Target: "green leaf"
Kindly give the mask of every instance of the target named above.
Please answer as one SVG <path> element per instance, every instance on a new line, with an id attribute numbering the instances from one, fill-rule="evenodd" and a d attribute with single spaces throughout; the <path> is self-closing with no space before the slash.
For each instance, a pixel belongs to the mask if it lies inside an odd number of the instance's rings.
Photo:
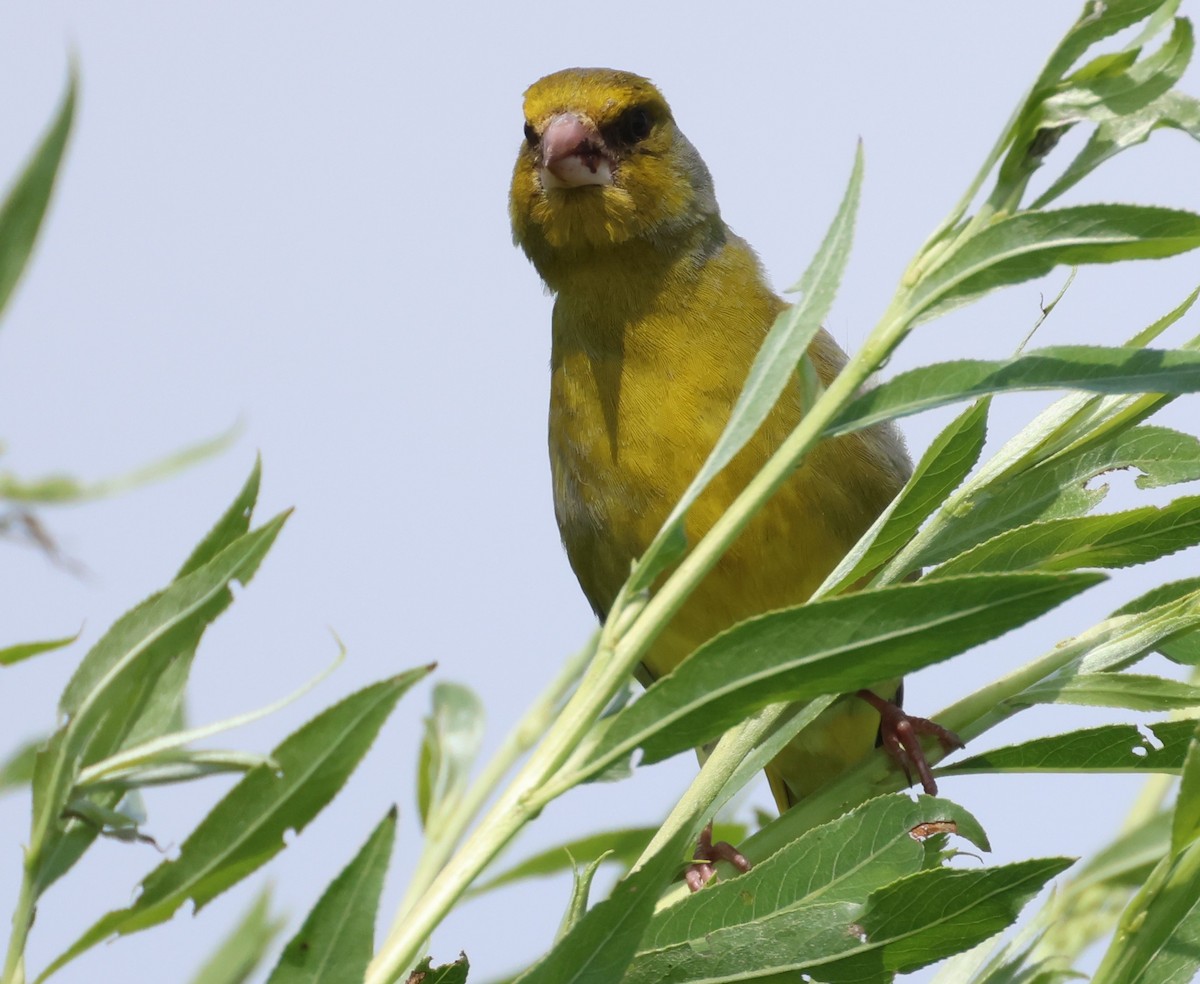
<path id="1" fill-rule="evenodd" d="M 1122 670 L 1134 664 L 1151 651 L 1167 651 L 1168 641 L 1190 633 L 1200 627 L 1200 590 L 1182 593 L 1151 607 L 1143 598 L 1125 606 L 1109 618 L 1064 644 L 1073 647 L 1082 644 L 1081 656 L 1072 666 L 1072 671 L 1084 674 Z M 1129 613 L 1137 605 L 1137 614 Z"/>
<path id="2" fill-rule="evenodd" d="M 985 940 L 1013 923 L 1024 904 L 1052 877 L 1070 865 L 1070 859 L 1048 858 L 978 870 L 930 869 L 906 876 L 873 892 L 866 902 L 826 902 L 773 913 L 763 918 L 710 931 L 701 938 L 639 958 L 625 984 L 713 984 L 760 979 L 787 972 L 803 972 L 822 982 L 892 981 L 894 974 L 913 971 Z"/>
<path id="3" fill-rule="evenodd" d="M 37 890 L 42 891 L 78 858 L 74 849 L 60 854 L 58 842 L 65 832 L 58 818 L 82 767 L 111 755 L 127 739 L 154 684 L 174 658 L 189 658 L 208 623 L 227 603 L 229 583 L 236 578 L 246 584 L 277 536 L 287 517 L 285 513 L 233 542 L 212 560 L 126 614 L 100 639 L 77 668 L 60 702 L 68 719 L 38 754 L 33 784 L 34 822 L 29 861 L 37 875 Z M 76 849 L 86 848 L 86 839 L 75 839 Z"/>
<path id="4" fill-rule="evenodd" d="M 812 262 L 793 289 L 802 295 L 798 301 L 779 314 L 760 348 L 722 434 L 700 470 L 670 514 L 658 535 L 636 567 L 633 584 L 634 591 L 648 588 L 661 571 L 677 557 L 682 539 L 682 526 L 688 510 L 711 481 L 758 430 L 797 371 L 832 304 L 850 253 L 862 181 L 863 159 L 861 142 L 857 148 L 851 177 L 836 214 Z"/>
<path id="5" fill-rule="evenodd" d="M 1107 0 L 1103 4 L 1088 3 L 1077 21 L 1064 37 L 1052 54 L 1034 86 L 1034 93 L 1056 84 L 1089 48 L 1101 41 L 1156 14 L 1164 8 L 1179 6 L 1163 0 Z M 1135 44 L 1145 39 L 1144 34 Z"/>
<path id="6" fill-rule="evenodd" d="M 243 486 L 231 504 L 192 552 L 179 570 L 176 580 L 193 572 L 209 562 L 233 542 L 248 532 L 261 485 L 261 456 L 256 456 L 251 472 Z"/>
<path id="7" fill-rule="evenodd" d="M 550 952 L 517 979 L 520 984 L 607 984 L 620 979 L 632 959 L 660 895 L 668 880 L 676 874 L 691 839 L 686 829 L 682 829 L 642 867 L 629 874 L 618 883 L 609 898 L 589 910 L 553 948 Z"/>
<path id="8" fill-rule="evenodd" d="M 1040 125 L 1044 127 L 1057 127 L 1082 121 L 1103 122 L 1122 118 L 1140 112 L 1157 99 L 1167 94 L 1181 78 L 1195 47 L 1190 23 L 1184 18 L 1177 18 L 1168 39 L 1158 50 L 1146 58 L 1134 61 L 1121 71 L 1082 78 L 1078 74 L 1056 94 L 1042 103 Z"/>
<path id="9" fill-rule="evenodd" d="M 425 720 L 425 733 L 419 754 L 417 797 L 420 820 L 424 828 L 438 827 L 457 810 L 469 783 L 471 768 L 477 756 L 483 738 L 484 718 L 483 705 L 472 691 L 463 685 L 443 682 L 436 685 L 433 692 L 433 714 Z"/>
<path id="10" fill-rule="evenodd" d="M 0 649 L 0 666 L 10 666 L 40 654 L 69 646 L 79 638 L 79 632 L 69 637 L 13 645 Z"/>
<path id="11" fill-rule="evenodd" d="M 1200 687 L 1174 680 L 1154 676 L 1119 673 L 1091 673 L 1044 680 L 1024 690 L 1013 702 L 1021 705 L 1058 704 L 1122 708 L 1155 712 L 1200 706 Z"/>
<path id="12" fill-rule="evenodd" d="M 234 580 L 248 584 L 289 513 L 284 512 L 254 532 L 240 535 L 204 564 L 175 579 L 167 589 L 151 597 L 121 617 L 85 656 L 64 690 L 59 711 L 68 716 L 78 713 L 85 701 L 94 698 L 96 688 L 102 685 L 122 662 L 143 649 L 168 641 L 176 647 L 183 642 L 176 636 L 196 636 L 233 600 L 227 584 Z"/>
<path id="13" fill-rule="evenodd" d="M 866 939 L 863 949 L 820 971 L 822 978 L 831 981 L 862 981 L 868 973 L 907 973 L 973 947 L 1014 923 L 1022 908 L 1055 876 L 1074 863 L 1071 858 L 1044 858 L 976 870 L 933 869 L 904 878 L 878 891 L 871 897 L 858 923 Z"/>
<path id="14" fill-rule="evenodd" d="M 572 889 L 568 904 L 556 936 L 556 942 L 566 936 L 574 926 L 578 924 L 586 912 L 593 880 L 602 863 L 607 859 L 607 855 L 602 855 L 585 865 L 582 871 L 572 864 Z"/>
<path id="15" fill-rule="evenodd" d="M 254 753 L 187 750 L 184 746 L 248 724 L 274 714 L 303 697 L 333 672 L 345 658 L 345 649 L 338 639 L 339 653 L 331 664 L 290 694 L 263 707 L 203 726 L 173 731 L 137 744 L 127 740 L 122 750 L 82 769 L 77 776 L 77 785 L 83 787 L 115 783 L 134 786 L 183 781 L 192 773 L 203 774 L 218 771 L 246 771 L 261 764 L 270 764 L 269 758 Z"/>
<path id="16" fill-rule="evenodd" d="M 1200 600 L 1200 576 L 1160 585 L 1116 610 L 1112 616 L 1141 615 L 1155 608 L 1167 608 L 1173 603 L 1179 602 L 1186 603 L 1184 599 Z M 1200 664 L 1200 632 L 1190 631 L 1178 631 L 1161 640 L 1156 650 L 1173 661 L 1186 665 Z"/>
<path id="17" fill-rule="evenodd" d="M 240 435 L 240 424 L 215 437 L 191 445 L 127 473 L 91 482 L 86 482 L 66 474 L 53 474 L 30 480 L 23 480 L 9 473 L 0 474 L 0 499 L 29 504 L 60 505 L 88 501 L 116 495 L 172 476 L 195 464 L 208 459 L 227 449 Z"/>
<path id="18" fill-rule="evenodd" d="M 1032 204 L 1031 208 L 1042 208 L 1072 187 L 1106 161 L 1123 151 L 1146 141 L 1154 131 L 1160 128 L 1176 129 L 1200 140 L 1200 102 L 1193 97 L 1179 92 L 1169 92 L 1136 113 L 1113 118 L 1100 123 L 1085 146 L 1057 180 Z"/>
<path id="19" fill-rule="evenodd" d="M 948 801 L 922 795 L 915 803 L 908 795 L 898 794 L 876 798 L 831 822 L 809 830 L 741 876 L 712 885 L 657 914 L 647 930 L 630 976 L 637 979 L 640 965 L 660 962 L 654 953 L 703 939 L 714 931 L 758 922 L 785 911 L 831 902 L 865 902 L 872 892 L 898 879 L 925 869 L 930 865 L 931 841 L 939 849 L 946 832 L 956 832 L 982 849 L 988 849 L 987 837 L 974 818 L 963 808 Z"/>
<path id="20" fill-rule="evenodd" d="M 286 924 L 286 919 L 272 917 L 270 913 L 270 890 L 266 888 L 260 892 L 251 906 L 235 925 L 233 930 L 192 979 L 191 984 L 246 984 L 263 960 L 272 942 Z"/>
<path id="21" fill-rule="evenodd" d="M 978 461 L 986 438 L 990 397 L 972 405 L 944 429 L 925 452 L 906 485 L 867 533 L 826 581 L 833 586 L 820 594 L 835 594 L 852 586 L 882 565 L 909 541 L 923 523 L 963 481 Z"/>
<path id="22" fill-rule="evenodd" d="M 1031 573 L 974 577 L 928 583 L 906 583 L 813 602 L 746 620 L 709 641 L 667 676 L 654 683 L 641 698 L 612 719 L 585 769 L 596 769 L 640 746 L 648 764 L 705 743 L 771 702 L 808 700 L 824 694 L 846 693 L 949 658 L 1035 618 L 1103 579 L 1093 574 L 1053 575 Z"/>
<path id="23" fill-rule="evenodd" d="M 1098 886 L 1139 887 L 1145 883 L 1150 870 L 1169 851 L 1172 814 L 1164 810 L 1122 834 L 1111 843 L 1089 858 L 1073 876 L 1064 889 L 1066 894 L 1084 893 Z"/>
<path id="24" fill-rule="evenodd" d="M 402 694 L 430 671 L 424 666 L 360 690 L 321 713 L 282 742 L 270 755 L 279 768 L 259 767 L 244 777 L 213 809 L 184 842 L 176 860 L 163 862 L 142 881 L 140 894 L 130 907 L 105 914 L 44 972 L 43 978 L 112 934 L 128 934 L 167 921 L 189 897 L 198 911 L 210 900 L 266 863 L 284 848 L 284 835 L 289 829 L 299 834 L 339 791 L 372 743 Z"/>
<path id="25" fill-rule="evenodd" d="M 185 645 L 158 678 L 144 700 L 144 706 L 123 742 L 123 748 L 129 749 L 157 739 L 169 731 L 179 731 L 185 727 L 185 692 L 199 639 L 189 646 Z M 259 491 L 261 476 L 261 459 L 256 457 L 251 473 L 230 506 L 187 558 L 175 577 L 176 581 L 197 570 L 248 531 Z M 228 588 L 212 602 L 214 614 L 232 603 L 232 595 Z"/>
<path id="26" fill-rule="evenodd" d="M 1168 851 L 1170 832 L 1170 814 L 1161 812 L 1125 831 L 1080 867 L 1047 902 L 1033 922 L 1038 955 L 1054 955 L 1056 964 L 1061 967 L 1073 962 L 1096 940 L 1111 936 L 1134 890 L 1146 885 L 1151 873 Z M 984 977 L 978 981 L 1006 984 L 1009 979 Z"/>
<path id="27" fill-rule="evenodd" d="M 1008 746 L 967 758 L 939 770 L 939 774 L 963 774 L 1001 772 L 1081 772 L 1126 773 L 1178 772 L 1183 766 L 1195 725 L 1193 721 L 1163 721 L 1142 726 L 1115 724 L 1083 729 Z"/>
<path id="28" fill-rule="evenodd" d="M 1139 488 L 1152 488 L 1200 479 L 1200 439 L 1162 427 L 1139 426 L 1109 434 L 1101 440 L 1055 456 L 1017 474 L 1008 474 L 972 490 L 943 517 L 941 526 L 912 561 L 914 568 L 938 563 L 979 544 L 993 536 L 1035 521 L 1082 515 L 1094 508 L 1107 495 L 1108 485 L 1090 489 L 1087 484 L 1100 475 L 1114 470 L 1135 469 L 1141 472 L 1135 481 Z"/>
<path id="29" fill-rule="evenodd" d="M 1121 568 L 1149 562 L 1200 542 L 1200 495 L 1180 498 L 1163 507 L 1148 506 L 1112 514 L 1064 518 L 1035 523 L 999 535 L 947 562 L 937 569 L 936 577 L 953 576 L 990 571 L 1016 571 L 1028 569 L 1063 571 L 1087 567 Z"/>
<path id="30" fill-rule="evenodd" d="M 0 313 L 4 310 L 15 286 L 26 266 L 46 211 L 72 124 L 76 99 L 77 79 L 72 67 L 65 92 L 53 122 L 0 207 Z"/>
<path id="31" fill-rule="evenodd" d="M 1200 352 L 1185 349 L 1167 350 L 1093 347 L 1089 346 L 1052 346 L 1005 360 L 961 360 L 930 365 L 900 374 L 854 400 L 825 430 L 826 437 L 844 434 L 882 422 L 992 393 L 1071 388 L 1110 394 L 1148 393 L 1176 395 L 1200 390 Z"/>
<path id="32" fill-rule="evenodd" d="M 1117 932 L 1093 979 L 1093 984 L 1162 984 L 1192 981 L 1200 964 L 1200 843 L 1193 842 L 1181 855 L 1163 860 L 1122 916 Z"/>
<path id="33" fill-rule="evenodd" d="M 1179 855 L 1200 837 L 1200 724 L 1192 734 L 1185 759 L 1179 790 L 1174 810 L 1170 848 L 1172 854 Z"/>
<path id="34" fill-rule="evenodd" d="M 1200 216 L 1185 211 L 1151 206 L 1116 204 L 1093 204 L 1046 211 L 1028 211 L 997 219 L 951 253 L 946 261 L 922 277 L 913 291 L 908 308 L 914 318 L 929 319 L 1000 288 L 1044 276 L 1060 265 L 1073 266 L 1172 256 L 1200 246 Z"/>
<path id="35" fill-rule="evenodd" d="M 23 743 L 0 764 L 0 794 L 28 786 L 32 782 L 37 752 L 47 740 L 43 737 Z"/>
<path id="36" fill-rule="evenodd" d="M 360 984 L 374 951 L 374 930 L 380 895 L 395 839 L 397 812 L 394 806 L 385 816 L 353 859 L 328 886 L 296 935 L 289 941 L 266 984 Z"/>

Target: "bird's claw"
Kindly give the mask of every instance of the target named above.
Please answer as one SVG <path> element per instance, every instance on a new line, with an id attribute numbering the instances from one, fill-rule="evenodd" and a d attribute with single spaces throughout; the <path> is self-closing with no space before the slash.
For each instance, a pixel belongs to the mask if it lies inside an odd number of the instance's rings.
<path id="1" fill-rule="evenodd" d="M 692 893 L 699 891 L 715 874 L 714 863 L 721 860 L 727 861 L 739 871 L 744 873 L 751 869 L 751 865 L 747 858 L 733 845 L 724 841 L 712 842 L 713 831 L 711 821 L 699 836 L 693 862 L 685 870 L 684 879 Z"/>
<path id="2" fill-rule="evenodd" d="M 937 786 L 920 742 L 920 736 L 930 736 L 936 738 L 946 751 L 962 748 L 964 744 L 956 734 L 928 719 L 908 715 L 897 705 L 880 697 L 870 690 L 859 690 L 856 695 L 866 701 L 880 713 L 880 735 L 883 746 L 904 771 L 911 785 L 914 771 L 920 780 L 923 790 L 930 795 L 937 795 Z"/>

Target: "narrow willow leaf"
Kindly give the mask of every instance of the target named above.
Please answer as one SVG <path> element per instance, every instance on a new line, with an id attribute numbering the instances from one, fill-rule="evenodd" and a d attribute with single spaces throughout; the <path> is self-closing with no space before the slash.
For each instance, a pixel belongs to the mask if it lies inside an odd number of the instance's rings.
<path id="1" fill-rule="evenodd" d="M 590 835 L 543 850 L 473 887 L 470 894 L 476 895 L 523 880 L 554 875 L 570 870 L 573 864 L 589 864 L 601 858 L 628 868 L 634 864 L 657 832 L 658 827 L 623 828 Z M 747 833 L 746 826 L 739 824 L 716 823 L 714 827 L 714 840 L 739 843 Z"/>
<path id="2" fill-rule="evenodd" d="M 1169 128 L 1178 130 L 1200 140 L 1200 102 L 1191 96 L 1173 91 L 1162 96 L 1135 114 L 1120 116 L 1100 123 L 1085 146 L 1057 180 L 1030 206 L 1034 209 L 1040 209 L 1072 187 L 1106 161 L 1129 148 L 1145 142 L 1156 129 Z"/>
<path id="3" fill-rule="evenodd" d="M 1027 706 L 1039 704 L 1062 704 L 1122 708 L 1155 712 L 1200 706 L 1200 688 L 1187 683 L 1155 676 L 1118 673 L 1092 673 L 1044 680 L 1026 689 L 1012 702 Z"/>
<path id="4" fill-rule="evenodd" d="M 860 981 L 866 973 L 877 968 L 887 974 L 908 973 L 977 945 L 1015 922 L 1022 908 L 1055 876 L 1073 864 L 1072 858 L 1046 858 L 975 870 L 934 869 L 906 877 L 873 894 L 859 922 L 866 937 L 864 950 L 821 970 L 822 978 L 832 982 Z"/>
<path id="5" fill-rule="evenodd" d="M 128 736 L 148 693 L 173 658 L 189 658 L 209 621 L 220 611 L 232 580 L 248 582 L 285 523 L 286 512 L 230 544 L 214 558 L 122 617 L 94 646 L 68 683 L 60 704 L 69 719 L 38 753 L 33 784 L 34 820 L 30 859 L 40 892 L 73 862 L 72 852 L 59 853 L 57 841 L 65 834 L 58 817 L 81 768 L 114 753 Z M 54 863 L 41 864 L 41 857 L 55 855 Z M 85 839 L 75 838 L 76 847 L 86 847 Z"/>
<path id="6" fill-rule="evenodd" d="M 0 666 L 10 666 L 40 654 L 69 646 L 79 638 L 79 632 L 69 637 L 11 645 L 0 649 Z"/>
<path id="7" fill-rule="evenodd" d="M 77 778 L 80 787 L 114 781 L 135 785 L 157 784 L 182 780 L 156 777 L 165 765 L 168 773 L 179 763 L 215 765 L 223 761 L 234 770 L 244 771 L 263 763 L 264 756 L 239 753 L 185 750 L 185 746 L 249 724 L 274 714 L 303 697 L 332 673 L 344 660 L 346 651 L 338 639 L 339 652 L 331 664 L 290 694 L 266 706 L 203 726 L 175 731 L 138 744 L 127 741 L 122 750 L 81 770 Z"/>
<path id="8" fill-rule="evenodd" d="M 1150 206 L 1115 204 L 1093 204 L 1046 211 L 1022 212 L 994 221 L 956 250 L 944 264 L 928 273 L 915 287 L 908 309 L 923 321 L 999 288 L 1041 277 L 1060 265 L 1073 266 L 1172 256 L 1200 246 L 1200 217 L 1186 211 Z"/>
<path id="9" fill-rule="evenodd" d="M 1074 963 L 1085 950 L 1097 941 L 1111 936 L 1134 892 L 1144 886 L 1168 850 L 1169 834 L 1169 815 L 1162 813 L 1118 838 L 1103 850 L 1050 898 L 1033 923 L 1042 927 L 1036 953 L 1042 956 L 1053 955 L 1054 964 L 1062 968 Z M 993 978 L 980 978 L 980 984 L 988 984 Z M 1002 976 L 995 984 L 1007 984 Z"/>
<path id="10" fill-rule="evenodd" d="M 1193 980 L 1200 967 L 1200 843 L 1193 842 L 1181 855 L 1165 860 L 1151 876 L 1146 887 L 1136 895 L 1123 915 L 1118 930 L 1093 979 L 1094 984 L 1178 984 Z"/>
<path id="11" fill-rule="evenodd" d="M 395 838 L 397 811 L 392 807 L 356 855 L 328 886 L 296 934 L 286 946 L 266 984 L 350 984 L 362 981 L 374 951 L 375 922 L 379 901 Z"/>
<path id="12" fill-rule="evenodd" d="M 825 966 L 860 945 L 855 933 L 864 905 L 857 902 L 828 902 L 787 910 L 726 929 L 718 929 L 700 938 L 640 954 L 621 984 L 715 984 L 758 980 L 778 984 L 791 978 L 774 976 L 790 972 L 806 971 L 819 981 L 831 980 L 823 972 Z M 867 980 L 888 980 L 868 976 Z"/>
<path id="13" fill-rule="evenodd" d="M 632 872 L 619 882 L 609 897 L 589 910 L 553 948 L 550 952 L 516 980 L 521 984 L 608 984 L 621 978 L 634 955 L 663 888 L 678 871 L 691 839 L 686 830 L 682 830 L 642 867 Z"/>
<path id="14" fill-rule="evenodd" d="M 1156 394 L 1132 396 L 1096 396 L 1085 393 L 1075 393 L 1060 399 L 1037 415 L 1034 420 L 1008 441 L 982 467 L 969 485 L 977 488 L 1019 473 L 1056 455 L 1069 455 L 1128 429 L 1169 403 L 1175 397 Z M 1122 348 L 1144 348 L 1185 315 L 1200 296 L 1198 287 L 1177 306 L 1128 340 Z M 1194 339 L 1184 344 L 1184 349 L 1195 349 L 1199 340 Z M 959 495 L 951 501 L 957 508 Z"/>
<path id="15" fill-rule="evenodd" d="M 279 769 L 259 768 L 245 776 L 213 809 L 182 844 L 177 860 L 163 862 L 142 881 L 140 894 L 130 907 L 105 914 L 44 972 L 43 978 L 111 935 L 132 933 L 167 921 L 187 899 L 192 899 L 197 911 L 222 892 L 262 866 L 285 847 L 283 836 L 288 829 L 300 833 L 339 791 L 372 743 L 402 694 L 429 671 L 426 666 L 362 689 L 322 712 L 282 742 L 271 754 Z"/>
<path id="16" fill-rule="evenodd" d="M 964 360 L 934 364 L 903 373 L 856 398 L 825 430 L 829 437 L 865 428 L 880 422 L 993 393 L 1073 388 L 1108 394 L 1150 393 L 1175 395 L 1200 391 L 1200 352 L 1185 349 L 1165 350 L 1068 346 L 1046 347 L 1007 360 Z"/>
<path id="17" fill-rule="evenodd" d="M 1112 616 L 1141 615 L 1155 608 L 1165 609 L 1173 603 L 1186 604 L 1188 599 L 1200 605 L 1200 577 L 1166 583 L 1157 587 L 1116 610 Z M 1179 631 L 1163 639 L 1157 647 L 1158 651 L 1172 661 L 1186 665 L 1200 664 L 1200 632 L 1187 632 L 1181 624 Z"/>
<path id="18" fill-rule="evenodd" d="M 1170 846 L 1172 854 L 1179 855 L 1194 843 L 1200 835 L 1200 726 L 1196 727 L 1187 751 L 1174 811 Z"/>
<path id="19" fill-rule="evenodd" d="M 77 80 L 73 69 L 68 79 L 67 87 L 54 121 L 0 207 L 0 313 L 4 310 L 15 286 L 27 264 L 50 199 L 73 120 L 77 87 Z"/>
<path id="20" fill-rule="evenodd" d="M 1113 885 L 1124 887 L 1139 887 L 1145 883 L 1150 870 L 1169 851 L 1172 814 L 1164 810 L 1122 834 L 1087 860 L 1062 890 L 1067 895 L 1089 891 L 1096 886 Z"/>
<path id="21" fill-rule="evenodd" d="M 1107 0 L 1101 3 L 1087 2 L 1077 22 L 1067 33 L 1052 54 L 1034 86 L 1034 92 L 1054 86 L 1087 50 L 1102 40 L 1157 14 L 1166 7 L 1173 9 L 1179 5 L 1163 0 Z M 1162 22 L 1152 22 L 1152 27 Z M 1144 39 L 1144 34 L 1135 44 Z"/>
<path id="22" fill-rule="evenodd" d="M 653 953 L 703 939 L 711 932 L 760 921 L 784 911 L 830 902 L 865 902 L 874 891 L 898 879 L 929 868 L 929 841 L 951 830 L 985 850 L 989 848 L 986 836 L 976 820 L 963 808 L 949 801 L 922 796 L 915 803 L 908 795 L 898 794 L 876 798 L 834 821 L 812 829 L 735 879 L 716 883 L 657 914 L 647 930 L 631 973 L 636 979 L 639 965 L 647 963 Z"/>
<path id="23" fill-rule="evenodd" d="M 169 732 L 181 732 L 185 726 L 185 692 L 199 639 L 193 636 L 196 641 L 181 644 L 180 650 L 156 679 L 122 745 L 126 750 L 158 739 Z M 176 581 L 200 568 L 236 540 L 248 532 L 261 481 L 261 459 L 256 457 L 251 473 L 233 502 L 187 558 L 176 576 Z M 232 593 L 227 589 L 211 602 L 214 615 L 232 603 Z"/>
<path id="24" fill-rule="evenodd" d="M 238 921 L 231 932 L 191 980 L 191 984 L 245 984 L 262 962 L 273 941 L 286 924 L 286 920 L 272 916 L 270 912 L 270 889 L 263 889 L 248 910 Z"/>
<path id="25" fill-rule="evenodd" d="M 654 683 L 641 698 L 612 719 L 585 769 L 595 769 L 639 746 L 649 763 L 706 743 L 766 704 L 849 692 L 946 659 L 1037 617 L 1103 579 L 1095 574 L 1053 575 L 1029 573 L 962 578 L 926 584 L 908 583 L 814 602 L 743 621 L 704 645 L 667 676 Z"/>
<path id="26" fill-rule="evenodd" d="M 185 561 L 175 578 L 177 579 L 191 573 L 207 563 L 234 541 L 248 532 L 260 489 L 262 465 L 261 456 L 256 456 L 252 470 L 234 500 Z"/>
<path id="27" fill-rule="evenodd" d="M 195 750 L 181 749 L 159 756 L 152 764 L 146 763 L 124 769 L 116 769 L 106 772 L 104 777 L 91 782 L 80 782 L 76 789 L 89 795 L 104 790 L 128 791 L 163 785 L 177 784 L 229 773 L 242 774 L 263 766 L 273 767 L 274 763 L 268 755 L 234 750 Z"/>
<path id="28" fill-rule="evenodd" d="M 1022 908 L 1048 880 L 1071 864 L 1071 859 L 1048 858 L 978 870 L 930 869 L 904 877 L 874 892 L 865 903 L 822 903 L 772 914 L 760 919 L 712 931 L 704 936 L 639 959 L 637 970 L 625 979 L 628 984 L 709 984 L 760 979 L 787 972 L 806 972 L 812 979 L 833 984 L 891 980 L 895 974 L 909 972 L 976 945 L 1012 924 Z"/>
<path id="29" fill-rule="evenodd" d="M 938 567 L 936 577 L 991 571 L 1016 571 L 1028 569 L 1063 571 L 1089 567 L 1118 568 L 1150 562 L 1200 542 L 1200 496 L 1179 498 L 1165 507 L 1149 506 L 1112 514 L 1066 518 L 1036 523 L 1004 533 Z"/>
<path id="30" fill-rule="evenodd" d="M 1136 114 L 1170 91 L 1180 79 L 1190 60 L 1194 49 L 1194 39 L 1190 23 L 1184 18 L 1177 18 L 1171 35 L 1157 51 L 1145 58 L 1134 61 L 1125 70 L 1084 78 L 1076 77 L 1056 94 L 1042 103 L 1040 125 L 1053 128 L 1082 121 L 1104 122 Z"/>
<path id="31" fill-rule="evenodd" d="M 425 722 L 425 733 L 419 754 L 417 796 L 419 815 L 423 827 L 438 827 L 456 810 L 469 782 L 470 772 L 476 758 L 483 738 L 484 706 L 470 689 L 460 684 L 443 682 L 435 686 L 433 693 L 433 713 Z"/>
<path id="32" fill-rule="evenodd" d="M 11 474 L 0 474 L 0 498 L 28 504 L 58 504 L 76 503 L 114 496 L 138 487 L 170 477 L 227 449 L 241 433 L 240 424 L 215 437 L 190 445 L 128 473 L 91 482 L 86 482 L 66 474 L 53 474 L 30 480 L 23 480 Z"/>
<path id="33" fill-rule="evenodd" d="M 83 659 L 65 688 L 60 703 L 60 711 L 68 716 L 78 712 L 83 703 L 123 660 L 139 650 L 156 644 L 188 623 L 189 635 L 195 628 L 196 616 L 202 614 L 204 624 L 216 617 L 232 600 L 227 584 L 233 579 L 247 585 L 288 514 L 284 513 L 252 534 L 241 534 L 207 562 L 176 579 L 167 589 L 151 597 L 118 619 Z M 172 638 L 177 646 L 180 640 Z"/>
<path id="34" fill-rule="evenodd" d="M 572 865 L 572 889 L 566 910 L 555 938 L 555 942 L 560 941 L 578 924 L 587 910 L 591 888 L 594 878 L 602 863 L 607 859 L 607 855 L 602 855 L 586 864 L 582 871 Z"/>
<path id="35" fill-rule="evenodd" d="M 1140 610 L 1135 614 L 1116 614 L 1066 644 L 1086 643 L 1081 656 L 1072 668 L 1076 673 L 1085 674 L 1125 670 L 1152 651 L 1166 652 L 1170 641 L 1194 632 L 1200 627 L 1200 589 Z M 1131 606 L 1126 606 L 1119 611 L 1128 612 Z M 1143 603 L 1141 598 L 1134 605 Z"/>
<path id="36" fill-rule="evenodd" d="M 21 745 L 0 763 L 0 794 L 26 787 L 32 781 L 37 753 L 39 749 L 45 742 L 45 738 L 39 738 L 27 742 Z"/>
<path id="37" fill-rule="evenodd" d="M 850 253 L 862 181 L 863 157 L 861 143 L 857 148 L 850 180 L 835 216 L 815 256 L 794 289 L 802 295 L 798 301 L 779 314 L 761 346 L 723 432 L 705 462 L 665 522 L 663 528 L 635 569 L 633 590 L 647 589 L 662 570 L 677 558 L 682 542 L 682 526 L 688 510 L 714 477 L 722 471 L 760 427 L 795 374 L 833 302 Z"/>
<path id="38" fill-rule="evenodd" d="M 868 532 L 825 582 L 831 587 L 820 591 L 820 595 L 835 594 L 852 586 L 878 568 L 907 543 L 923 523 L 963 481 L 977 463 L 986 439 L 990 399 L 986 398 L 969 407 L 937 436 L 923 455 L 906 485 Z"/>
<path id="39" fill-rule="evenodd" d="M 1116 724 L 1084 729 L 1007 746 L 962 760 L 939 770 L 939 774 L 966 774 L 996 772 L 1081 772 L 1124 773 L 1177 772 L 1182 769 L 1194 728 L 1195 722 L 1185 720 L 1153 723 L 1140 728 L 1134 725 Z"/>
<path id="40" fill-rule="evenodd" d="M 942 521 L 942 525 L 911 562 L 916 566 L 927 566 L 946 560 L 999 534 L 1036 521 L 1083 515 L 1095 507 L 1107 495 L 1108 485 L 1089 489 L 1088 482 L 1109 471 L 1129 469 L 1140 471 L 1135 484 L 1140 488 L 1153 488 L 1200 479 L 1200 439 L 1163 427 L 1141 426 L 1111 434 L 1103 440 L 1054 457 L 1007 479 L 988 483 L 966 495 Z"/>

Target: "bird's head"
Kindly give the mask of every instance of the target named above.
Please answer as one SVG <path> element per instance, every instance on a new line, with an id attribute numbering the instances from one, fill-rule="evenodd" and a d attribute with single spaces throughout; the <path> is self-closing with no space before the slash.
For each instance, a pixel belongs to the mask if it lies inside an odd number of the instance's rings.
<path id="1" fill-rule="evenodd" d="M 524 94 L 524 138 L 513 173 L 510 207 L 514 238 L 550 283 L 550 271 L 559 264 L 635 241 L 668 249 L 695 227 L 718 215 L 711 176 L 696 150 L 677 127 L 669 107 L 659 90 L 648 80 L 628 72 L 575 68 L 556 72 L 537 81 Z"/>

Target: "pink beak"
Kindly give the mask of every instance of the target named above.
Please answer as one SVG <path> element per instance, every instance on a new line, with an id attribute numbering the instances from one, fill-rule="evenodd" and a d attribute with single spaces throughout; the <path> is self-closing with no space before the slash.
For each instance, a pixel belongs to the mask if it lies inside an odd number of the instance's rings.
<path id="1" fill-rule="evenodd" d="M 541 173 L 544 187 L 575 187 L 612 184 L 611 163 L 603 140 L 592 123 L 572 113 L 563 113 L 551 118 L 541 137 L 542 161 Z"/>

